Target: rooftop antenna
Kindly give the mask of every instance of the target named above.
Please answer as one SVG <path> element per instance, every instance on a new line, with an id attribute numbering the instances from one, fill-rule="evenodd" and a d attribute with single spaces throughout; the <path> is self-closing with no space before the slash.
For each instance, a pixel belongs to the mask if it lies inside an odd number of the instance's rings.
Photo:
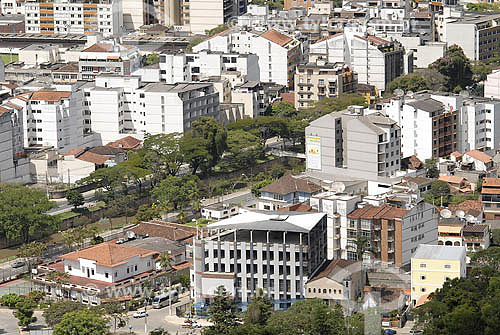
<path id="1" fill-rule="evenodd" d="M 415 97 L 414 96 L 414 92 L 413 91 L 409 91 L 406 93 L 406 97 L 407 96 L 411 98 Z"/>
<path id="2" fill-rule="evenodd" d="M 447 209 L 444 209 L 440 211 L 440 214 L 442 218 L 451 218 L 452 214 L 452 212 L 451 211 Z"/>

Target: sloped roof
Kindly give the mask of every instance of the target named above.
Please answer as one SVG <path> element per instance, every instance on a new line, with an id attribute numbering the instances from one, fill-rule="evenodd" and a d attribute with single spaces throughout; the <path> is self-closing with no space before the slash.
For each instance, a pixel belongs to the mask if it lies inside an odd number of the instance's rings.
<path id="1" fill-rule="evenodd" d="M 483 152 L 476 150 L 472 150 L 467 152 L 463 155 L 467 155 L 471 157 L 484 163 L 488 163 L 492 161 L 492 157 Z"/>
<path id="2" fill-rule="evenodd" d="M 348 218 L 357 219 L 389 219 L 387 220 L 396 219 L 402 219 L 408 212 L 408 210 L 387 205 L 379 206 L 367 205 L 363 207 L 356 209 L 349 214 L 348 213 Z"/>
<path id="3" fill-rule="evenodd" d="M 117 148 L 120 148 L 126 150 L 132 150 L 137 148 L 141 145 L 142 141 L 131 136 L 127 136 L 125 137 L 113 142 L 109 142 L 106 146 Z"/>
<path id="4" fill-rule="evenodd" d="M 295 204 L 285 207 L 279 208 L 278 211 L 287 211 L 306 212 L 318 212 L 315 210 L 313 210 L 312 206 L 306 204 L 306 203 L 305 204 L 304 202 Z"/>
<path id="5" fill-rule="evenodd" d="M 417 109 L 425 111 L 430 113 L 442 111 L 444 108 L 444 106 L 441 102 L 431 98 L 424 98 L 426 99 L 421 99 L 405 103 Z"/>
<path id="6" fill-rule="evenodd" d="M 439 180 L 442 181 L 453 184 L 458 184 L 462 183 L 465 179 L 466 178 L 455 176 L 441 176 L 440 175 Z"/>
<path id="7" fill-rule="evenodd" d="M 473 225 L 465 225 L 463 229 L 463 232 L 478 232 L 482 233 L 488 230 L 489 226 L 485 224 L 475 224 Z"/>
<path id="8" fill-rule="evenodd" d="M 113 50 L 113 46 L 112 44 L 102 43 L 96 43 L 91 46 L 81 51 L 82 52 L 110 52 Z"/>
<path id="9" fill-rule="evenodd" d="M 124 153 L 125 151 L 124 149 L 112 147 L 110 146 L 98 146 L 90 148 L 87 150 L 95 154 L 109 156 L 114 156 L 121 153 Z"/>
<path id="10" fill-rule="evenodd" d="M 177 241 L 184 240 L 193 236 L 196 234 L 196 228 L 178 224 L 163 222 L 142 222 L 137 226 L 131 229 L 129 229 L 138 235 L 144 236 L 147 235 L 155 237 L 160 237 L 168 239 L 173 241 Z"/>
<path id="11" fill-rule="evenodd" d="M 292 41 L 294 39 L 284 34 L 273 29 L 272 29 L 260 35 L 262 37 L 281 46 L 284 46 Z"/>
<path id="12" fill-rule="evenodd" d="M 465 246 L 454 246 L 434 245 L 420 244 L 414 254 L 412 258 L 419 259 L 427 259 L 450 260 L 459 260 L 463 257 L 465 257 Z"/>
<path id="13" fill-rule="evenodd" d="M 457 151 L 455 151 L 451 153 L 450 156 L 452 155 L 456 157 L 457 158 L 459 158 L 463 156 L 464 155 Z"/>
<path id="14" fill-rule="evenodd" d="M 97 154 L 90 151 L 87 151 L 76 157 L 76 158 L 80 160 L 99 165 L 101 165 L 105 164 L 105 162 L 109 160 L 109 156 Z"/>
<path id="15" fill-rule="evenodd" d="M 145 257 L 157 254 L 157 252 L 150 250 L 124 245 L 119 245 L 107 242 L 109 243 L 102 243 L 97 245 L 60 256 L 61 258 L 76 261 L 80 259 L 86 259 L 95 261 L 99 265 L 111 267 L 117 266 L 126 262 L 126 260 L 135 256 Z"/>
<path id="16" fill-rule="evenodd" d="M 315 43 L 319 43 L 336 37 L 341 36 L 344 34 L 342 33 L 336 33 L 336 34 L 323 37 L 317 40 Z"/>
<path id="17" fill-rule="evenodd" d="M 0 106 L 0 115 L 4 115 L 2 114 L 7 113 L 8 113 L 12 111 L 4 107 Z"/>
<path id="18" fill-rule="evenodd" d="M 482 187 L 500 187 L 500 178 L 483 178 L 483 182 Z"/>
<path id="19" fill-rule="evenodd" d="M 69 91 L 45 91 L 41 90 L 39 91 L 35 91 L 31 96 L 31 100 L 37 100 L 49 102 L 57 102 L 64 98 L 68 98 L 71 94 L 71 92 Z"/>
<path id="20" fill-rule="evenodd" d="M 355 35 L 355 37 L 359 38 L 366 41 L 370 42 L 375 45 L 382 45 L 389 44 L 389 41 L 385 40 L 374 35 L 370 35 L 364 36 Z"/>
<path id="21" fill-rule="evenodd" d="M 315 281 L 319 279 L 327 277 L 335 280 L 335 274 L 342 270 L 348 271 L 345 273 L 348 274 L 361 271 L 361 266 L 357 261 L 340 259 L 335 259 L 326 262 L 322 267 L 316 276 L 310 279 L 309 282 Z M 338 279 L 342 280 L 343 278 Z"/>
<path id="22" fill-rule="evenodd" d="M 276 181 L 262 188 L 260 192 L 266 192 L 279 194 L 284 195 L 289 194 L 293 192 L 314 193 L 320 191 L 322 188 L 318 185 L 304 179 L 296 178 L 290 175 L 287 175 L 282 177 Z"/>
<path id="23" fill-rule="evenodd" d="M 452 212 L 456 212 L 458 210 L 463 210 L 466 214 L 470 214 L 472 215 L 474 214 L 470 213 L 471 211 L 478 212 L 476 211 L 482 212 L 483 208 L 482 209 L 482 204 L 480 200 L 466 200 L 460 204 L 454 205 L 449 204 L 448 209 L 452 211 Z"/>

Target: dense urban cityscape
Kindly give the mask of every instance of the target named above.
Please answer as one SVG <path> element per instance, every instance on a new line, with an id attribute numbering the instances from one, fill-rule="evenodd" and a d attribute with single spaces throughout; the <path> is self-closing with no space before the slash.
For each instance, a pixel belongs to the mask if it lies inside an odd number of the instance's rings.
<path id="1" fill-rule="evenodd" d="M 141 334 L 146 335 L 500 335 L 500 3 L 471 0 L 0 0 L 0 334 L 59 335 Z"/>

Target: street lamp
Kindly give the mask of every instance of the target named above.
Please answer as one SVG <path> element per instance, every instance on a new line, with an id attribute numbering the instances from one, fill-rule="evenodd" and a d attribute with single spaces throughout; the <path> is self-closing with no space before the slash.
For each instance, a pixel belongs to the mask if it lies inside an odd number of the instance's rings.
<path id="1" fill-rule="evenodd" d="M 145 304 L 144 308 L 145 312 L 145 318 L 144 316 L 145 324 L 144 323 L 145 330 L 145 334 L 149 333 L 148 332 L 147 329 L 147 309 L 148 301 L 149 297 L 146 297 L 145 300 Z"/>

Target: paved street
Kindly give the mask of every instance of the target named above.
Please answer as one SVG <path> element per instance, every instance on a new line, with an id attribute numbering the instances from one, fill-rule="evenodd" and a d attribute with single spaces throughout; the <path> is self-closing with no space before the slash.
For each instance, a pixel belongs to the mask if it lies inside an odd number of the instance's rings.
<path id="1" fill-rule="evenodd" d="M 12 264 L 18 259 L 10 261 L 4 263 L 0 263 L 0 283 L 10 278 L 14 278 L 18 275 L 24 273 L 28 271 L 27 266 L 25 266 L 18 268 L 12 268 Z"/>
<path id="2" fill-rule="evenodd" d="M 9 334 L 11 335 L 19 333 L 17 323 L 17 319 L 13 315 L 13 311 L 9 309 L 0 309 L 0 334 Z M 31 328 L 33 329 L 37 329 L 46 327 L 44 320 L 42 316 L 42 312 L 36 310 L 34 316 L 37 317 L 37 322 L 34 323 Z"/>

